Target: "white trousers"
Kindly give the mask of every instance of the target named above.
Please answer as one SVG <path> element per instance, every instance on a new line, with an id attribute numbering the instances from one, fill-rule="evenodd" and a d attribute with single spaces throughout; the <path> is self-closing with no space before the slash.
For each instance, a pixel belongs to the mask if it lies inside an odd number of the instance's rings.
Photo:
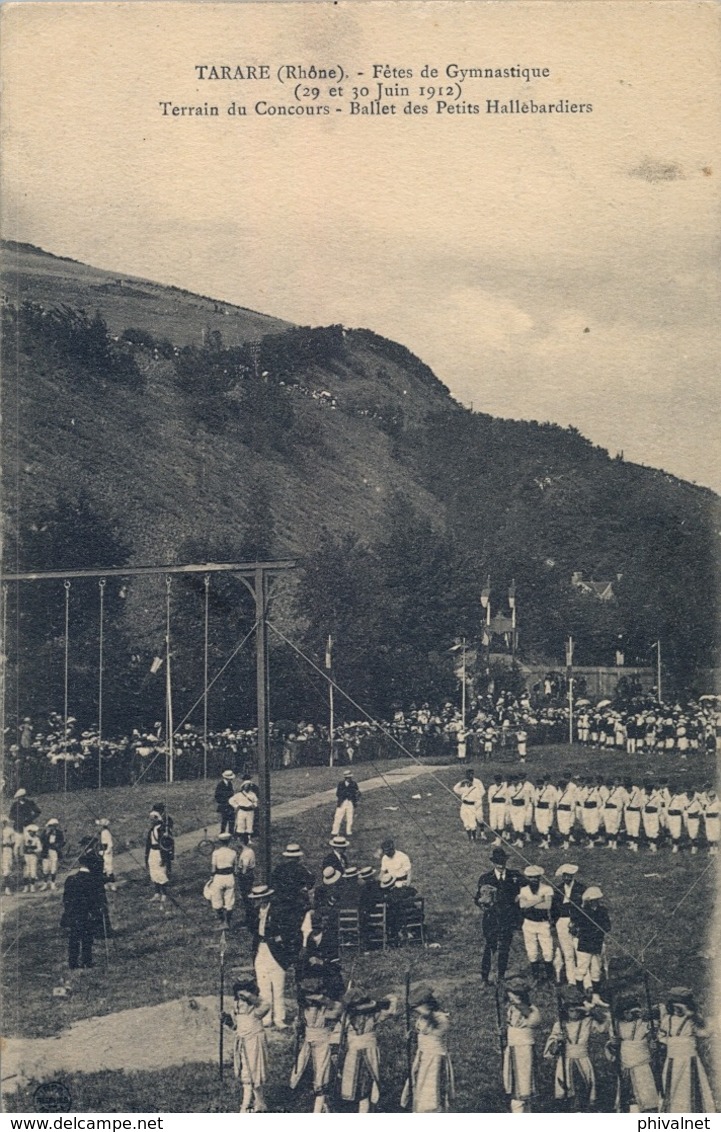
<path id="1" fill-rule="evenodd" d="M 585 988 L 589 989 L 594 982 L 600 982 L 602 971 L 602 962 L 600 954 L 595 954 L 578 951 L 577 956 L 576 976 L 577 980 L 582 980 Z"/>
<path id="2" fill-rule="evenodd" d="M 601 816 L 607 834 L 613 836 L 617 835 L 619 831 L 621 819 L 621 810 L 617 808 L 609 808 L 603 808 Z"/>
<path id="3" fill-rule="evenodd" d="M 505 828 L 506 820 L 506 803 L 499 804 L 489 803 L 489 824 L 492 830 L 501 832 Z"/>
<path id="4" fill-rule="evenodd" d="M 235 834 L 252 834 L 254 822 L 254 809 L 245 809 L 237 808 L 235 812 Z"/>
<path id="5" fill-rule="evenodd" d="M 570 932 L 570 917 L 566 916 L 558 919 L 556 923 L 556 931 L 561 952 L 563 957 L 566 976 L 569 985 L 573 985 L 576 978 L 576 939 Z"/>
<path id="6" fill-rule="evenodd" d="M 543 837 L 547 836 L 550 832 L 553 820 L 553 815 L 554 811 L 551 807 L 547 808 L 540 808 L 536 807 L 535 812 L 535 823 L 538 831 Z"/>
<path id="7" fill-rule="evenodd" d="M 213 879 L 211 889 L 211 906 L 214 911 L 219 911 L 224 908 L 227 911 L 232 911 L 235 906 L 235 879 L 234 875 L 216 874 Z"/>
<path id="8" fill-rule="evenodd" d="M 272 1004 L 272 1013 L 266 1016 L 267 1024 L 274 1023 L 278 1025 L 284 1024 L 286 1015 L 285 994 L 285 984 L 286 972 L 273 957 L 267 944 L 261 941 L 256 955 L 254 966 L 260 997 L 267 1002 Z"/>
<path id="9" fill-rule="evenodd" d="M 339 836 L 344 820 L 346 824 L 346 836 L 350 836 L 352 832 L 354 813 L 354 805 L 348 798 L 337 806 L 335 811 L 332 828 L 332 836 Z"/>
<path id="10" fill-rule="evenodd" d="M 523 937 L 529 962 L 533 963 L 542 957 L 544 961 L 549 962 L 553 959 L 553 945 L 550 922 L 544 921 L 532 921 L 524 918 L 522 926 Z"/>

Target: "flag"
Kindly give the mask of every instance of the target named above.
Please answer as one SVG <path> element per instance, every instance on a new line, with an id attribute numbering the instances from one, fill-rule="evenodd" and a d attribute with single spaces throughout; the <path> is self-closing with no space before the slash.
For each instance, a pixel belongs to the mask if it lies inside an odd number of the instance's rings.
<path id="1" fill-rule="evenodd" d="M 569 636 L 566 647 L 566 670 L 567 679 L 571 680 L 572 676 L 573 662 L 573 639 Z"/>
<path id="2" fill-rule="evenodd" d="M 327 641 L 325 657 L 325 666 L 327 670 L 331 670 L 332 666 L 332 638 L 329 634 Z"/>
<path id="3" fill-rule="evenodd" d="M 509 588 L 508 592 L 508 596 L 509 608 L 513 611 L 515 608 L 515 604 L 516 600 L 515 593 L 516 595 L 515 579 L 513 579 Z"/>
<path id="4" fill-rule="evenodd" d="M 156 655 L 153 659 L 150 668 L 150 673 L 155 674 L 159 671 L 162 666 L 163 662 L 163 658 Z"/>
<path id="5" fill-rule="evenodd" d="M 485 585 L 482 590 L 480 599 L 483 610 L 488 607 L 491 591 L 491 580 L 489 574 Z"/>
<path id="6" fill-rule="evenodd" d="M 512 619 L 504 616 L 502 614 L 498 614 L 490 620 L 490 629 L 493 634 L 510 634 L 513 628 Z"/>

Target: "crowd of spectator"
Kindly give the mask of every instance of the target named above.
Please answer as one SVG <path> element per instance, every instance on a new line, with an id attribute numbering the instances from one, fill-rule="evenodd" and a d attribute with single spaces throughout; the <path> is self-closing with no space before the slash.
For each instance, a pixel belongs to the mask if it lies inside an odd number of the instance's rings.
<path id="1" fill-rule="evenodd" d="M 397 709 L 389 721 L 365 719 L 340 722 L 335 728 L 331 745 L 328 724 L 315 719 L 270 724 L 271 763 L 276 768 L 330 763 L 342 765 L 404 754 L 448 761 L 459 758 L 515 757 L 525 742 L 531 747 L 569 741 L 569 704 L 550 686 L 550 677 L 537 690 L 468 699 L 465 724 L 458 706 L 448 701 L 438 708 L 427 702 Z M 98 734 L 97 725 L 81 730 L 77 720 L 54 712 L 44 722 L 23 718 L 15 742 L 6 729 L 6 788 L 28 781 L 36 791 L 57 789 L 67 781 L 69 789 L 98 784 L 98 748 L 101 754 L 100 777 L 106 786 L 165 780 L 170 750 L 161 722 L 115 737 Z M 715 752 L 721 744 L 721 697 L 707 696 L 686 703 L 664 704 L 642 694 L 623 701 L 606 699 L 594 704 L 581 695 L 573 704 L 573 739 L 588 747 L 623 749 L 630 754 L 653 749 L 676 750 L 681 757 L 697 751 Z M 217 774 L 225 767 L 255 766 L 257 731 L 254 727 L 230 727 L 206 732 L 186 721 L 173 736 L 172 757 L 174 778 L 185 779 Z"/>

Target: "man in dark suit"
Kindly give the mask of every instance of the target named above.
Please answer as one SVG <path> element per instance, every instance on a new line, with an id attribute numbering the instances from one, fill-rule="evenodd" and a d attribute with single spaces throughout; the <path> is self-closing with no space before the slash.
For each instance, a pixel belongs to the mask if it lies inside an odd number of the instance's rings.
<path id="1" fill-rule="evenodd" d="M 68 929 L 68 962 L 71 969 L 93 967 L 93 939 L 98 932 L 102 932 L 106 905 L 105 891 L 101 880 L 93 870 L 91 857 L 86 854 L 80 857 L 78 870 L 67 877 L 64 885 L 62 926 Z"/>
<path id="2" fill-rule="evenodd" d="M 273 1007 L 263 1020 L 265 1026 L 273 1025 L 280 1030 L 287 1030 L 285 994 L 286 971 L 296 959 L 298 951 L 294 945 L 296 941 L 289 942 L 286 936 L 287 924 L 278 919 L 273 901 L 275 891 L 266 884 L 253 885 L 249 897 L 248 926 L 252 934 L 252 949 L 255 973 L 261 997 Z"/>
<path id="3" fill-rule="evenodd" d="M 215 788 L 214 796 L 220 824 L 219 833 L 234 832 L 235 812 L 229 801 L 235 793 L 234 781 L 235 777 L 233 770 L 226 770 L 222 774 L 220 779 Z"/>
<path id="4" fill-rule="evenodd" d="M 521 875 L 516 871 L 506 867 L 508 854 L 500 847 L 493 849 L 491 856 L 492 869 L 479 878 L 475 903 L 483 911 L 482 928 L 485 945 L 481 965 L 481 976 L 484 983 L 489 984 L 492 957 L 497 952 L 497 972 L 499 980 L 505 976 L 514 931 L 520 926 L 520 916 L 517 900 L 521 885 Z"/>
<path id="5" fill-rule="evenodd" d="M 273 905 L 276 918 L 288 943 L 299 949 L 301 944 L 301 927 L 305 916 L 311 905 L 311 892 L 315 883 L 315 875 L 305 866 L 303 859 L 304 855 L 299 843 L 289 842 L 282 854 L 282 859 L 273 869 L 271 883 L 275 891 Z"/>
<path id="6" fill-rule="evenodd" d="M 338 870 L 342 875 L 349 866 L 349 863 L 346 851 L 349 846 L 349 841 L 344 836 L 333 836 L 328 843 L 331 851 L 324 856 L 321 865 L 321 870 L 331 866 Z"/>

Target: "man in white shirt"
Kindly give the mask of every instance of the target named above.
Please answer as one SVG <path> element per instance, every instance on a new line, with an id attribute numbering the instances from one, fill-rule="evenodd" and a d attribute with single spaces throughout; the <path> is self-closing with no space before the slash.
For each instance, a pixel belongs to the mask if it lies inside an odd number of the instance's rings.
<path id="1" fill-rule="evenodd" d="M 551 909 L 553 890 L 548 883 L 542 882 L 543 870 L 540 866 L 530 865 L 523 872 L 526 882 L 519 892 L 518 901 L 522 916 L 522 931 L 528 959 L 535 979 L 539 982 L 543 980 L 545 963 L 545 978 L 552 982 L 554 978 L 553 959 L 553 942 L 551 930 Z"/>
<path id="2" fill-rule="evenodd" d="M 400 888 L 410 885 L 412 872 L 411 861 L 407 855 L 396 848 L 393 840 L 389 838 L 384 840 L 381 846 L 382 853 L 379 878 L 381 882 L 385 879 L 392 878 L 396 887 Z"/>

